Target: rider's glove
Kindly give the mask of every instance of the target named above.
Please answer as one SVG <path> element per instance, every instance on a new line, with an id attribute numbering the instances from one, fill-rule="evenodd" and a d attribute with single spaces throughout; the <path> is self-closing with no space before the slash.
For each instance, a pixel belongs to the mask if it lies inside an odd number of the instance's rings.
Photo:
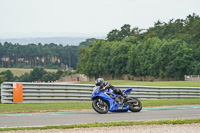
<path id="1" fill-rule="evenodd" d="M 105 82 L 105 89 L 108 89 L 111 85 L 109 82 Z"/>

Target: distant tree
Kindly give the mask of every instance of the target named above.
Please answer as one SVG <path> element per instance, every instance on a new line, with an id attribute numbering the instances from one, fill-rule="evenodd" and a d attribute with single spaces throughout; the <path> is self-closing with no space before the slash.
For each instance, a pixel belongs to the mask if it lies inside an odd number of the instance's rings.
<path id="1" fill-rule="evenodd" d="M 107 40 L 110 41 L 119 41 L 119 33 L 120 31 L 116 29 L 115 29 L 111 31 L 107 34 Z"/>
<path id="2" fill-rule="evenodd" d="M 34 70 L 29 73 L 31 74 L 27 73 L 26 73 L 22 75 L 21 76 L 16 78 L 16 81 L 21 82 L 28 82 L 39 81 L 46 82 L 51 81 L 55 81 L 59 79 L 64 73 L 64 72 L 65 71 L 59 70 L 56 72 L 48 72 L 43 69 L 45 68 L 40 67 L 36 67 L 33 69 Z"/>
<path id="3" fill-rule="evenodd" d="M 46 81 L 44 82 L 53 81 L 58 80 L 56 78 L 56 74 L 53 72 L 47 72 L 41 77 L 40 81 Z"/>
<path id="4" fill-rule="evenodd" d="M 132 27 L 128 24 L 126 24 L 122 26 L 121 29 L 122 30 L 119 30 L 115 29 L 108 33 L 107 38 L 108 41 L 121 41 L 126 38 L 130 36 L 131 34 L 131 28 L 129 27 Z"/>
<path id="5" fill-rule="evenodd" d="M 37 80 L 41 81 L 41 79 L 43 76 L 44 75 L 47 73 L 44 69 L 45 68 L 40 67 L 36 67 L 33 69 L 34 70 L 30 72 L 30 80 L 33 81 L 39 81 Z"/>
<path id="6" fill-rule="evenodd" d="M 6 71 L 1 72 L 0 75 L 4 75 L 5 79 L 5 81 L 13 82 L 14 81 L 14 77 L 12 72 L 10 70 L 6 70 Z"/>
<path id="7" fill-rule="evenodd" d="M 80 73 L 84 73 L 84 68 L 83 68 L 86 64 L 87 60 L 87 56 L 88 52 L 87 53 L 88 49 L 87 47 L 80 47 L 79 50 L 79 55 L 77 67 L 77 72 Z"/>
<path id="8" fill-rule="evenodd" d="M 145 29 L 139 29 L 138 27 L 134 27 L 131 31 L 130 35 L 131 34 L 130 36 L 133 36 L 137 38 L 138 39 L 142 39 L 141 32 Z"/>
<path id="9" fill-rule="evenodd" d="M 97 38 L 88 38 L 90 39 L 85 39 L 87 40 L 82 42 L 78 45 L 81 47 L 86 46 L 88 46 L 93 43 L 96 39 Z"/>
<path id="10" fill-rule="evenodd" d="M 24 74 L 17 78 L 16 77 L 16 81 L 21 82 L 32 82 L 31 77 L 30 79 L 30 74 L 28 73 L 24 73 Z M 36 81 L 38 81 L 37 79 Z"/>
<path id="11" fill-rule="evenodd" d="M 7 80 L 4 79 L 6 79 L 5 75 L 0 75 L 0 85 Z"/>
<path id="12" fill-rule="evenodd" d="M 130 35 L 131 37 L 131 26 L 128 24 L 126 24 L 121 27 L 121 31 L 119 33 L 119 41 L 123 41 L 122 40 L 129 37 Z"/>
<path id="13" fill-rule="evenodd" d="M 0 44 L 0 67 L 9 68 L 7 67 L 16 68 L 20 68 L 18 67 L 27 68 L 33 68 L 36 66 L 41 66 L 47 68 L 51 68 L 57 66 L 58 68 L 63 64 L 73 68 L 74 69 L 76 69 L 76 65 L 78 60 L 78 51 L 79 47 L 77 46 L 65 46 L 59 45 L 52 43 L 43 45 L 41 44 L 28 44 L 26 45 L 14 44 L 6 42 L 4 44 Z"/>

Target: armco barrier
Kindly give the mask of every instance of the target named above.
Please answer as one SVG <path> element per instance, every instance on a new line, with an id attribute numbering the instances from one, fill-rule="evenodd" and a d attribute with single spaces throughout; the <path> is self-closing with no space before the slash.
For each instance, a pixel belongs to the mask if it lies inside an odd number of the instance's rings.
<path id="1" fill-rule="evenodd" d="M 89 85 L 71 84 L 67 84 L 47 83 L 24 83 L 26 82 L 22 83 L 23 91 L 23 103 L 29 103 L 48 102 L 58 102 L 77 101 L 89 101 L 92 91 L 92 87 L 93 89 L 94 85 Z M 11 82 L 4 82 L 6 83 L 2 83 L 1 88 L 2 88 L 1 93 L 2 98 L 1 101 L 3 103 L 13 103 L 15 97 L 13 97 L 13 91 L 15 87 L 16 84 Z M 20 92 L 19 95 L 21 95 Z"/>
<path id="2" fill-rule="evenodd" d="M 0 100 L 1 98 L 1 84 L 0 86 Z"/>
<path id="3" fill-rule="evenodd" d="M 93 89 L 94 85 L 76 84 L 72 84 L 50 83 L 22 83 L 22 87 L 20 87 L 20 83 L 6 82 L 1 84 L 1 102 L 4 103 L 15 103 L 19 102 L 28 103 L 49 102 L 57 102 L 78 101 L 89 101 L 92 99 L 90 99 Z M 117 86 L 117 85 L 114 87 L 124 90 L 127 88 L 133 88 L 131 95 L 138 98 L 143 99 L 160 99 L 181 98 L 200 98 L 200 88 L 198 87 L 159 87 L 137 86 Z"/>

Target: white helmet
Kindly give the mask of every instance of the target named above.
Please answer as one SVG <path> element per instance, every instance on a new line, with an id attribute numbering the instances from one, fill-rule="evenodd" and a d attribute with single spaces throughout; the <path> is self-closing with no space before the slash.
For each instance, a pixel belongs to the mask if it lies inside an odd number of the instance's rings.
<path id="1" fill-rule="evenodd" d="M 98 78 L 97 80 L 96 78 L 95 84 L 96 82 L 96 86 L 100 86 L 103 85 L 104 81 L 104 79 L 102 78 Z"/>

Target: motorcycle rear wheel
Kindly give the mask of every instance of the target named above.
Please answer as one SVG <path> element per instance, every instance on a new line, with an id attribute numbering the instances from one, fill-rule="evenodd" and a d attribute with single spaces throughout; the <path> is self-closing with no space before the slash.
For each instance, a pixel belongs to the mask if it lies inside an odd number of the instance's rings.
<path id="1" fill-rule="evenodd" d="M 131 97 L 130 96 L 129 100 L 132 99 L 136 100 L 138 102 L 136 103 L 129 103 L 131 113 L 132 112 L 140 112 L 142 109 L 142 104 L 137 98 Z"/>
<path id="2" fill-rule="evenodd" d="M 106 114 L 109 110 L 109 107 L 107 103 L 103 100 L 99 98 L 98 99 L 94 99 L 92 103 L 92 106 L 94 110 L 98 113 L 102 114 Z"/>

